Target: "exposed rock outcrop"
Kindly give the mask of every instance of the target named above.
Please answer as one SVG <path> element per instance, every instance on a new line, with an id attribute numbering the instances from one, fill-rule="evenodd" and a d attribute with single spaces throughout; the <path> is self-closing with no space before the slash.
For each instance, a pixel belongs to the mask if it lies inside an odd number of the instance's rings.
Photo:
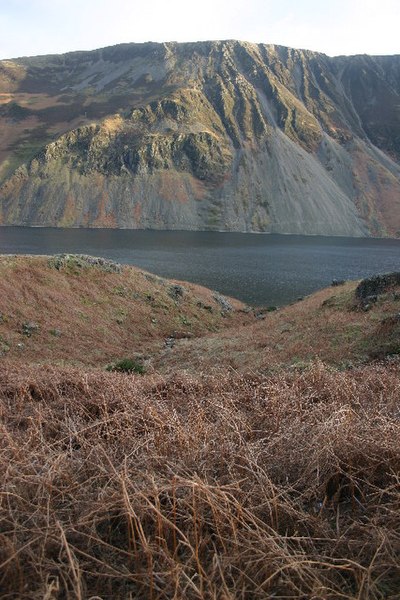
<path id="1" fill-rule="evenodd" d="M 127 44 L 91 52 L 0 61 L 0 129 L 5 140 L 0 151 L 0 224 L 183 229 L 207 229 L 349 235 L 398 235 L 400 228 L 400 57 L 330 57 L 312 52 L 232 41 L 179 44 Z"/>
<path id="2" fill-rule="evenodd" d="M 369 303 L 376 301 L 379 296 L 396 287 L 400 286 L 400 272 L 393 272 L 379 275 L 364 279 L 360 283 L 357 287 L 355 293 L 356 298 L 361 305 L 364 306 Z"/>

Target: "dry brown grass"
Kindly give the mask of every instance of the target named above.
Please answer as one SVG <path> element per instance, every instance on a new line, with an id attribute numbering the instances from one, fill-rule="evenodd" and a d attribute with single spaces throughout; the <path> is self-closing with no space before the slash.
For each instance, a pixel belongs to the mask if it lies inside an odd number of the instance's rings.
<path id="1" fill-rule="evenodd" d="M 400 352 L 400 294 L 398 289 L 389 289 L 366 313 L 355 302 L 355 282 L 322 290 L 293 305 L 265 314 L 265 320 L 255 320 L 253 312 L 245 313 L 241 303 L 230 299 L 236 310 L 224 313 L 210 290 L 183 281 L 184 296 L 171 297 L 171 287 L 176 283 L 143 272 L 133 267 L 123 267 L 121 274 L 105 272 L 96 268 L 64 268 L 59 271 L 49 266 L 49 257 L 0 257 L 0 355 L 21 359 L 27 362 L 103 367 L 109 362 L 138 354 L 147 356 L 149 366 L 166 374 L 185 369 L 195 373 L 216 368 L 230 368 L 240 372 L 256 371 L 271 372 L 282 366 L 301 366 L 318 359 L 331 364 L 347 367 Z M 23 323 L 36 322 L 40 328 L 29 337 L 23 334 Z M 177 340 L 172 350 L 164 343 L 172 334 Z"/>
<path id="2" fill-rule="evenodd" d="M 14 599 L 204 599 L 217 600 L 278 598 L 376 600 L 400 598 L 400 474 L 399 365 L 385 364 L 338 372 L 318 362 L 303 372 L 282 372 L 271 377 L 255 375 L 241 376 L 224 371 L 213 377 L 178 375 L 165 379 L 157 375 L 140 377 L 69 370 L 25 368 L 19 363 L 3 362 L 0 373 L 1 429 L 1 598 Z"/>
<path id="3" fill-rule="evenodd" d="M 195 372 L 212 368 L 232 368 L 243 373 L 250 370 L 270 372 L 282 366 L 301 366 L 318 359 L 328 363 L 346 368 L 353 365 L 358 365 L 386 355 L 400 353 L 400 323 L 398 316 L 400 309 L 400 295 L 398 289 L 390 289 L 377 300 L 366 313 L 356 304 L 355 295 L 356 282 L 349 282 L 342 286 L 327 288 L 313 294 L 302 301 L 267 314 L 264 320 L 242 326 L 236 326 L 193 342 L 189 340 L 180 342 L 171 354 L 158 357 L 155 363 L 156 367 L 166 373 L 173 372 L 178 368 Z"/>
<path id="4" fill-rule="evenodd" d="M 0 260 L 0 361 L 2 351 L 9 357 L 21 359 L 25 362 L 63 362 L 104 367 L 107 362 L 141 353 L 163 352 L 165 348 L 165 338 L 174 334 L 178 336 L 197 336 L 226 327 L 230 324 L 240 324 L 251 321 L 252 317 L 237 310 L 221 315 L 221 307 L 215 300 L 211 291 L 196 285 L 185 283 L 183 296 L 171 297 L 171 287 L 175 282 L 156 277 L 133 267 L 123 267 L 120 273 L 107 272 L 96 267 L 78 268 L 72 264 L 59 270 L 49 266 L 50 257 L 2 256 Z M 28 322 L 36 323 L 39 327 L 30 337 L 22 334 L 23 324 Z M 232 300 L 232 304 L 238 309 L 243 306 L 240 302 Z"/>

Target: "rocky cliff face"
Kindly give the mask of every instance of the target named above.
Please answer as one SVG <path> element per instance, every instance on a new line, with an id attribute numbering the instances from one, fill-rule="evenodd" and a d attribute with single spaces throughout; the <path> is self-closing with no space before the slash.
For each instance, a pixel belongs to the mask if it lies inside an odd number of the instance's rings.
<path id="1" fill-rule="evenodd" d="M 399 235 L 400 224 L 400 56 L 386 57 L 359 56 L 330 58 L 322 54 L 273 46 L 228 41 L 185 44 L 127 44 L 95 51 L 0 62 L 0 224 L 183 229 L 208 229 L 346 235 Z"/>

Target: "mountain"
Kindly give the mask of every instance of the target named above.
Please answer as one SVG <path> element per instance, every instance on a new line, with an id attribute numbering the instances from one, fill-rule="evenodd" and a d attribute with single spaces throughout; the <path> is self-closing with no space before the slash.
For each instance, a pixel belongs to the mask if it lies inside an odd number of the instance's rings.
<path id="1" fill-rule="evenodd" d="M 0 224 L 23 225 L 227 230 L 340 235 L 400 235 L 400 56 L 360 56 L 331 58 L 323 54 L 283 47 L 232 41 L 213 42 L 124 44 L 94 51 L 0 61 Z"/>

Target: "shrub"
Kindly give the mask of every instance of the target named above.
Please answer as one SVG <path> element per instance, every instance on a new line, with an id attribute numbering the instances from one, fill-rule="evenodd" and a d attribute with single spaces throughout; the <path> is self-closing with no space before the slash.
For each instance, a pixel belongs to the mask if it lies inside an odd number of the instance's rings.
<path id="1" fill-rule="evenodd" d="M 107 366 L 106 369 L 107 371 L 118 372 L 130 373 L 143 374 L 146 372 L 145 367 L 140 363 L 132 359 L 125 358 L 118 361 Z"/>

